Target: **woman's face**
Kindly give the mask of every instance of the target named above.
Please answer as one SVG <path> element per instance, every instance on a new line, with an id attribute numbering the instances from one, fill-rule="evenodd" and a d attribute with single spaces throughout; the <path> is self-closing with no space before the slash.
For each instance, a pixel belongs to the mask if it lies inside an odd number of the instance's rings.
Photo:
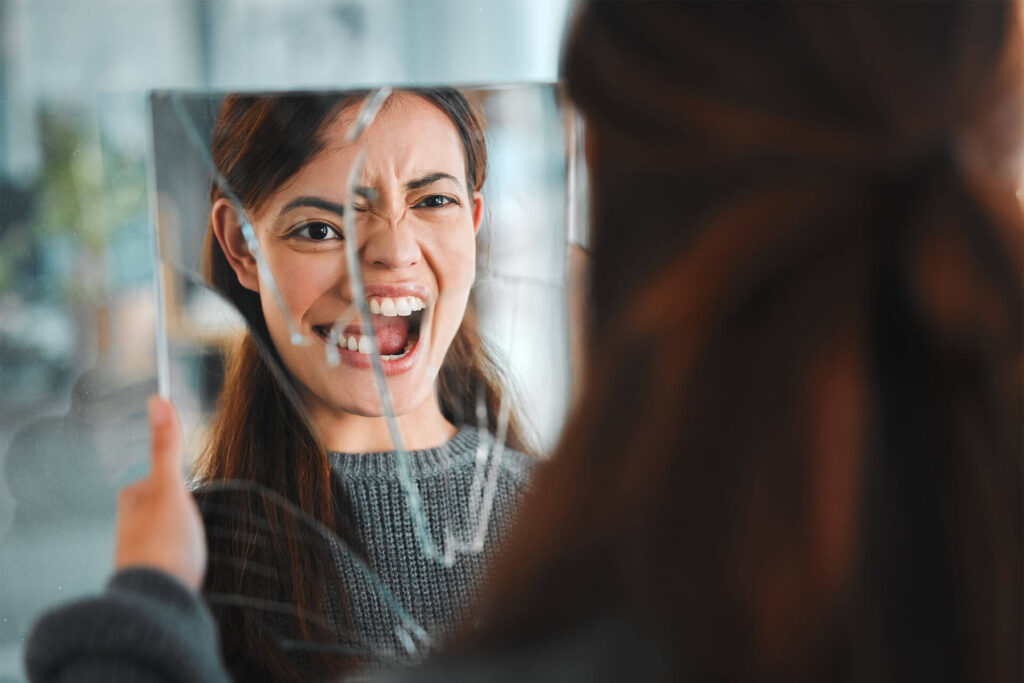
<path id="1" fill-rule="evenodd" d="M 347 109 L 325 130 L 323 151 L 265 200 L 252 217 L 259 241 L 288 311 L 312 344 L 292 345 L 285 315 L 255 268 L 238 275 L 243 285 L 259 292 L 270 335 L 286 367 L 298 381 L 306 403 L 311 409 L 379 417 L 383 411 L 371 364 L 369 334 L 375 334 L 396 415 L 407 414 L 435 399 L 435 379 L 464 314 L 475 273 L 475 238 L 481 214 L 481 198 L 467 186 L 465 152 L 455 126 L 444 113 L 419 96 L 403 93 L 394 94 L 355 146 L 343 140 L 360 107 Z M 373 332 L 357 311 L 344 240 L 353 238 L 341 215 L 348 196 L 348 174 L 361 148 L 367 152 L 359 184 L 371 198 L 356 197 L 356 241 Z M 340 318 L 337 366 L 326 363 L 329 331 Z"/>

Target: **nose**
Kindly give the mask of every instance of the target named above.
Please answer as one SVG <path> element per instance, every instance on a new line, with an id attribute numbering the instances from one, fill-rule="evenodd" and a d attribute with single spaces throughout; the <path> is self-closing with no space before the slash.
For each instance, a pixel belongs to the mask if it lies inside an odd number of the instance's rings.
<path id="1" fill-rule="evenodd" d="M 422 253 L 414 231 L 403 221 L 381 221 L 369 230 L 363 252 L 363 259 L 365 263 L 388 269 L 400 269 L 412 267 L 419 263 Z"/>

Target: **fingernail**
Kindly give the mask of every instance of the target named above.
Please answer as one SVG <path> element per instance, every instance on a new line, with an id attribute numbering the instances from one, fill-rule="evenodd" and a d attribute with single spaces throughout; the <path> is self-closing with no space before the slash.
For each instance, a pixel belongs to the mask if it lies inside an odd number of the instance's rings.
<path id="1" fill-rule="evenodd" d="M 167 404 L 158 397 L 154 395 L 149 398 L 148 403 L 148 408 L 149 418 L 151 426 L 156 427 L 166 423 L 169 417 Z"/>

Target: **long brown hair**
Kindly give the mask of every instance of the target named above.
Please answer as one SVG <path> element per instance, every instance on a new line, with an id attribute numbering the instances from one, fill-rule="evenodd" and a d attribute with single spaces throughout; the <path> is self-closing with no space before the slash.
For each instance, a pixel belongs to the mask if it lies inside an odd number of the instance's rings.
<path id="1" fill-rule="evenodd" d="M 291 656 L 280 646 L 281 640 L 329 643 L 334 639 L 323 618 L 326 591 L 337 580 L 325 549 L 310 542 L 311 526 L 263 494 L 235 492 L 229 496 L 203 495 L 212 558 L 204 589 L 220 622 L 225 656 L 236 677 L 305 680 L 342 672 L 356 662 L 353 658 L 313 651 Z M 206 239 L 205 264 L 207 280 L 242 312 L 251 329 L 230 359 L 209 439 L 198 468 L 201 482 L 241 481 L 258 483 L 298 507 L 306 516 L 334 530 L 351 543 L 354 534 L 341 527 L 346 500 L 332 479 L 325 449 L 290 390 L 290 380 L 271 341 L 257 293 L 240 285 L 209 225 Z M 367 92 L 229 95 L 223 104 L 211 143 L 215 166 L 247 211 L 251 211 L 321 151 L 323 131 L 344 111 L 364 100 Z M 503 393 L 501 374 L 486 352 L 471 304 L 447 354 L 438 379 L 438 394 L 443 414 L 458 425 L 475 416 L 475 397 L 483 391 L 490 430 L 496 430 Z M 487 155 L 481 122 L 463 95 L 451 88 L 408 89 L 442 110 L 455 125 L 464 148 L 469 189 L 479 192 L 486 177 Z M 510 448 L 527 449 L 514 413 L 507 428 Z M 260 613 L 243 599 L 258 600 L 272 611 Z M 215 182 L 211 190 L 211 202 L 225 194 Z M 274 611 L 292 613 L 293 617 L 273 616 Z M 257 542 L 261 534 L 272 542 Z"/>
<path id="2" fill-rule="evenodd" d="M 671 679 L 760 680 L 1021 680 L 1023 226 L 1005 156 L 1020 149 L 1021 62 L 1018 17 L 1011 3 L 656 3 L 594 2 L 582 6 L 564 58 L 568 89 L 586 118 L 591 179 L 592 254 L 589 344 L 584 392 L 550 463 L 537 473 L 507 558 L 498 568 L 475 647 L 499 649 L 557 638 L 605 613 L 647 626 L 664 659 L 630 665 Z"/>

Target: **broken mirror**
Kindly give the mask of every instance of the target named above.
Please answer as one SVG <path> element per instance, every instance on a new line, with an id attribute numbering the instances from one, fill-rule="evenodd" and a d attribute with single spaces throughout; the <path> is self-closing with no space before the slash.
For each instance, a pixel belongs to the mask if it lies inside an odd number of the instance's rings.
<path id="1" fill-rule="evenodd" d="M 570 264 L 585 243 L 580 128 L 557 85 L 486 87 L 390 87 L 342 91 L 204 93 L 162 91 L 151 96 L 153 186 L 159 307 L 159 376 L 162 393 L 173 398 L 184 420 L 196 495 L 206 523 L 211 562 L 203 593 L 222 625 L 225 655 L 235 673 L 344 675 L 376 666 L 417 661 L 452 636 L 470 616 L 485 576 L 510 530 L 532 471 L 557 440 L 572 392 Z"/>

